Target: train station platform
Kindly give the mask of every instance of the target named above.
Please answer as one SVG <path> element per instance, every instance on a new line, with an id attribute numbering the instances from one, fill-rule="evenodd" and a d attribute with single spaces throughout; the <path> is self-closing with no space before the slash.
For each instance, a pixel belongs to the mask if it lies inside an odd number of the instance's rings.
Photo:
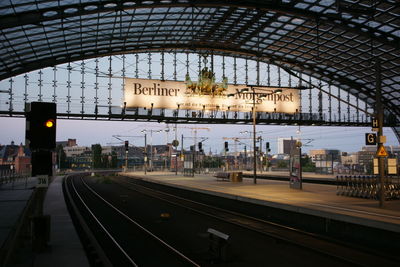
<path id="1" fill-rule="evenodd" d="M 7 182 L 2 181 L 0 185 L 0 212 L 1 216 L 0 221 L 0 265 L 11 257 L 10 251 L 17 245 L 16 233 L 24 226 L 23 218 L 26 214 L 33 197 L 34 189 L 36 185 L 36 179 L 27 177 L 22 179 L 13 179 Z"/>
<path id="2" fill-rule="evenodd" d="M 76 231 L 66 205 L 62 188 L 62 176 L 57 176 L 49 185 L 43 207 L 45 215 L 51 215 L 50 236 L 50 240 L 48 249 L 42 253 L 36 254 L 33 266 L 36 267 L 51 267 L 55 266 L 60 267 L 78 266 L 83 267 L 90 266 L 87 256 Z"/>
<path id="3" fill-rule="evenodd" d="M 30 221 L 36 201 L 35 191 L 37 179 L 33 177 L 22 179 L 9 183 L 1 184 L 0 189 L 0 235 L 1 259 L 0 266 L 17 266 L 21 267 L 26 266 L 40 267 L 55 266 L 61 267 L 74 266 L 90 266 L 84 250 L 74 226 L 66 205 L 63 194 L 62 185 L 62 176 L 57 176 L 49 185 L 44 201 L 43 210 L 43 215 L 50 215 L 50 241 L 46 250 L 39 253 L 33 252 L 30 239 L 31 234 Z"/>
<path id="4" fill-rule="evenodd" d="M 385 230 L 392 232 L 400 233 L 400 200 L 395 200 L 385 201 L 384 207 L 380 208 L 378 200 L 341 196 L 336 194 L 337 187 L 333 185 L 309 183 L 303 183 L 303 190 L 291 189 L 289 186 L 289 182 L 269 179 L 257 179 L 257 184 L 253 184 L 253 178 L 243 178 L 243 182 L 231 182 L 218 180 L 211 175 L 199 175 L 197 174 L 193 177 L 186 177 L 179 174 L 163 172 L 151 172 L 146 175 L 142 172 L 127 172 L 122 175 L 139 177 L 144 180 L 208 194 L 234 199 L 289 211 L 321 217 L 328 219 Z M 331 179 L 334 177 L 323 175 L 314 175 L 311 177 L 304 177 L 315 179 Z M 285 175 L 280 174 L 281 177 Z"/>

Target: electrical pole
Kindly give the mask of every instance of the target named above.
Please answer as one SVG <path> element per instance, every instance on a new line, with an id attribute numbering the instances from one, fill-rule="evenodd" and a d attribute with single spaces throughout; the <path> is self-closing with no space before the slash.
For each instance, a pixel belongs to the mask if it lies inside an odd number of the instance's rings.
<path id="1" fill-rule="evenodd" d="M 178 154 L 177 149 L 178 145 L 176 145 L 175 148 L 175 175 L 179 174 L 178 173 L 178 162 L 177 157 L 178 159 Z M 175 124 L 175 139 L 177 143 L 177 124 Z"/>
<path id="2" fill-rule="evenodd" d="M 257 162 L 256 143 L 256 99 L 255 90 L 253 86 L 252 90 L 253 98 L 253 108 L 252 112 L 253 116 L 253 181 L 255 185 L 257 182 L 257 169 L 256 171 L 257 166 Z"/>
<path id="3" fill-rule="evenodd" d="M 144 138 L 144 172 L 146 176 L 147 173 L 147 133 L 145 133 Z"/>
<path id="4" fill-rule="evenodd" d="M 377 149 L 379 150 L 381 146 L 384 146 L 383 141 L 383 122 L 384 118 L 382 101 L 381 82 L 381 67 L 379 59 L 377 59 L 375 64 L 376 78 L 376 105 L 375 110 L 378 123 Z M 378 159 L 379 181 L 380 185 L 379 198 L 379 205 L 381 208 L 384 206 L 385 196 L 385 181 L 384 183 L 385 176 L 384 171 L 385 173 L 384 164 L 385 158 L 378 155 Z"/>
<path id="5" fill-rule="evenodd" d="M 128 152 L 126 149 L 125 154 L 125 172 L 127 172 L 128 168 Z"/>
<path id="6" fill-rule="evenodd" d="M 260 171 L 262 174 L 263 170 L 263 162 L 262 147 L 262 136 L 259 136 L 260 140 L 259 141 L 259 147 L 260 163 Z"/>
<path id="7" fill-rule="evenodd" d="M 184 136 L 182 133 L 181 138 L 181 161 L 184 161 L 184 151 L 183 146 Z M 184 162 L 182 164 L 184 169 Z"/>
<path id="8" fill-rule="evenodd" d="M 247 148 L 245 144 L 244 149 L 244 155 L 245 153 L 244 158 L 244 167 L 246 171 L 247 169 L 247 164 L 248 166 L 247 157 Z"/>

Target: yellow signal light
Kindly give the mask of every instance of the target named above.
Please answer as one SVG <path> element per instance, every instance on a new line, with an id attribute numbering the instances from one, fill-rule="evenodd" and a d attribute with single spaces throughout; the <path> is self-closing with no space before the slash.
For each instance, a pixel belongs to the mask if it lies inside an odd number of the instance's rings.
<path id="1" fill-rule="evenodd" d="M 54 127 L 54 120 L 49 119 L 49 121 L 48 119 L 45 123 L 45 125 L 47 128 L 51 128 Z"/>

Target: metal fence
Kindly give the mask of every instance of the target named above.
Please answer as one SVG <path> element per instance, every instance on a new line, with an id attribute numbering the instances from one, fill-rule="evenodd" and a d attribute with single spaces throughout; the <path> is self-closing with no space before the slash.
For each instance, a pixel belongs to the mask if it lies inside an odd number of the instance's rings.
<path id="1" fill-rule="evenodd" d="M 30 173 L 24 172 L 16 172 L 12 170 L 0 170 L 0 187 L 6 184 L 10 184 L 12 189 L 14 186 L 15 182 L 20 181 L 18 182 L 25 180 L 25 184 L 27 183 L 27 179 L 30 177 Z"/>
<path id="2" fill-rule="evenodd" d="M 380 183 L 379 177 L 374 175 L 342 175 L 336 176 L 337 188 L 337 195 L 353 197 L 365 198 L 370 199 L 378 199 L 381 186 Z M 400 199 L 400 177 L 396 176 L 392 177 L 389 176 L 384 179 L 385 200 L 391 200 Z"/>

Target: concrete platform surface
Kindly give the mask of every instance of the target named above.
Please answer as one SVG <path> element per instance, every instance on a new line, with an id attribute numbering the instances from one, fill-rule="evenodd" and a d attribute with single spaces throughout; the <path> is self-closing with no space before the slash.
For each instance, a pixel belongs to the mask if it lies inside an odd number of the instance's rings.
<path id="1" fill-rule="evenodd" d="M 81 267 L 90 266 L 83 247 L 77 234 L 70 216 L 63 196 L 62 185 L 62 177 L 58 175 L 50 184 L 46 196 L 44 204 L 44 215 L 51 215 L 50 241 L 48 250 L 42 253 L 36 255 L 33 266 L 42 267 L 64 267 L 77 266 Z"/>
<path id="2" fill-rule="evenodd" d="M 10 236 L 14 234 L 19 221 L 33 193 L 33 189 L 37 182 L 35 178 L 28 178 L 26 179 L 19 179 L 9 183 L 5 183 L 0 185 L 0 248 L 5 249 L 9 249 L 4 247 L 6 242 Z"/>
<path id="3" fill-rule="evenodd" d="M 281 181 L 261 179 L 257 179 L 257 184 L 254 184 L 252 178 L 244 178 L 243 182 L 235 183 L 224 181 L 218 181 L 211 175 L 197 175 L 194 177 L 185 177 L 180 174 L 176 175 L 170 172 L 151 172 L 146 175 L 142 172 L 128 172 L 121 174 L 131 176 L 138 176 L 143 179 L 155 182 L 196 191 L 237 199 L 249 202 L 322 217 L 396 232 L 400 232 L 400 200 L 395 200 L 385 201 L 383 208 L 380 208 L 378 200 L 341 196 L 336 195 L 336 186 L 306 183 L 303 183 L 303 190 L 290 189 L 288 181 Z"/>

